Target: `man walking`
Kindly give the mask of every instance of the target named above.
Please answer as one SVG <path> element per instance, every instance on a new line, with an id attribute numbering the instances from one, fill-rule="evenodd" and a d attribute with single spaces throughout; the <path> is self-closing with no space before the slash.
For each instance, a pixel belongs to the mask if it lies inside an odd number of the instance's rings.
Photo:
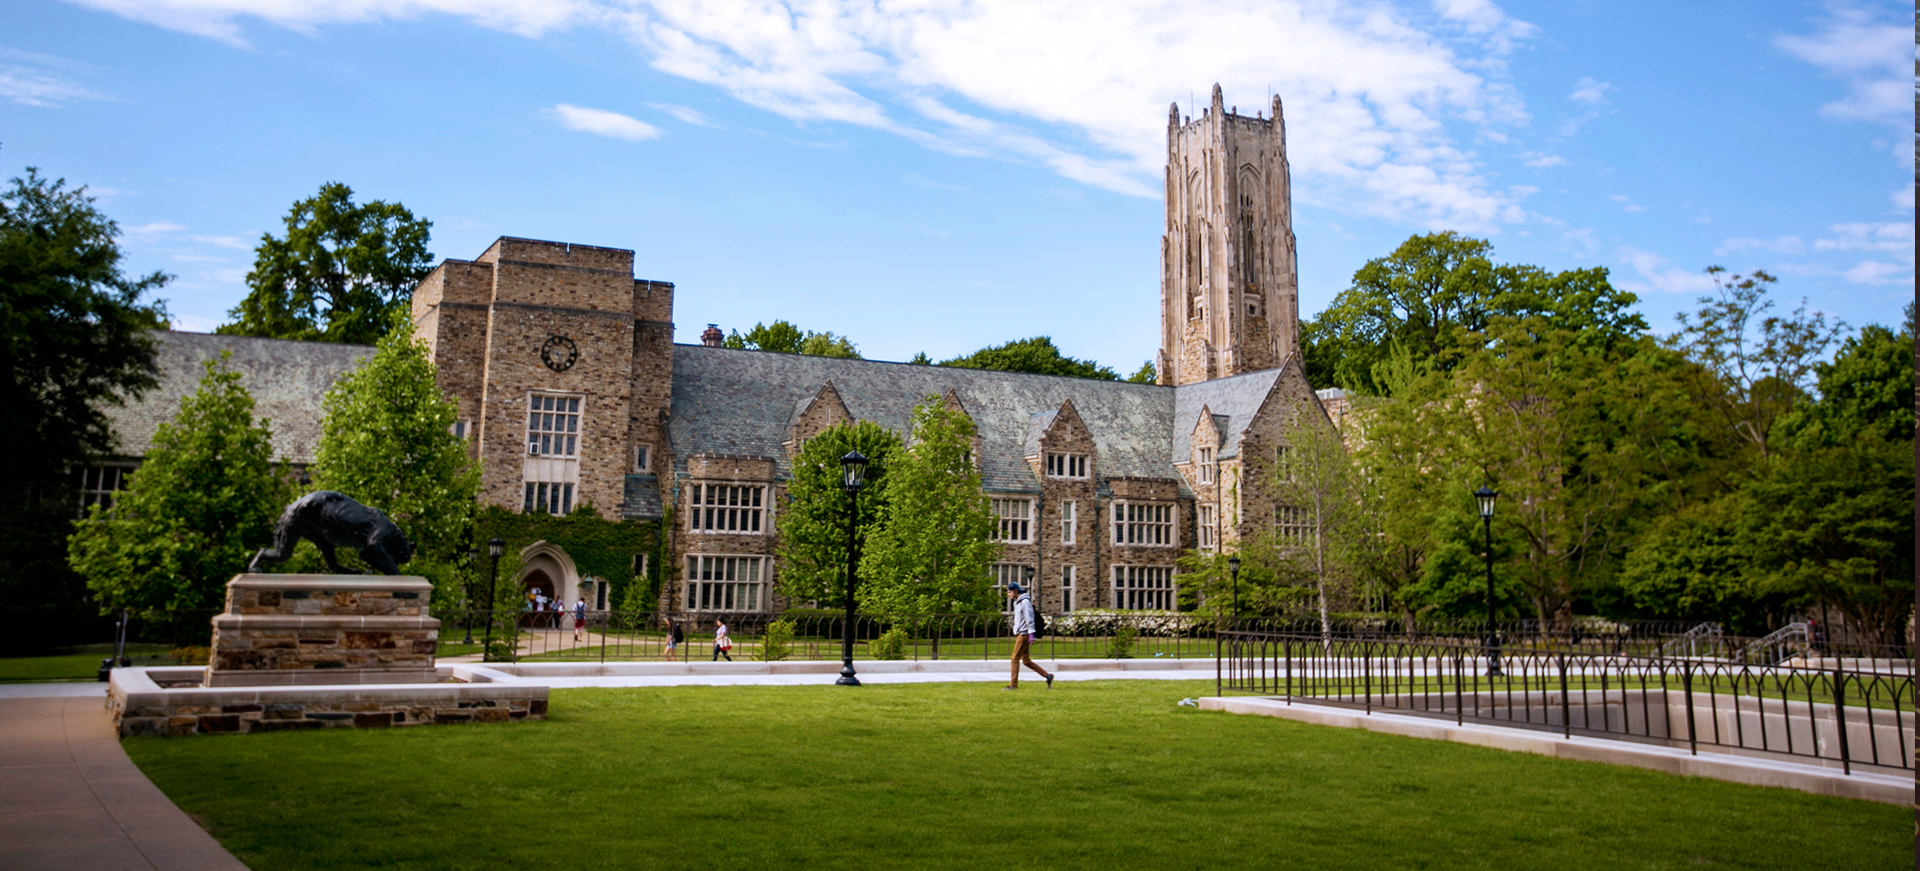
<path id="1" fill-rule="evenodd" d="M 1050 688 L 1055 676 L 1047 672 L 1031 659 L 1030 653 L 1031 645 L 1035 637 L 1035 606 L 1030 597 L 1019 582 L 1009 581 L 1006 595 L 1013 600 L 1013 631 L 1015 638 L 1011 662 L 1011 683 L 1005 688 L 1010 690 L 1018 688 L 1020 668 L 1023 663 L 1043 677 Z"/>

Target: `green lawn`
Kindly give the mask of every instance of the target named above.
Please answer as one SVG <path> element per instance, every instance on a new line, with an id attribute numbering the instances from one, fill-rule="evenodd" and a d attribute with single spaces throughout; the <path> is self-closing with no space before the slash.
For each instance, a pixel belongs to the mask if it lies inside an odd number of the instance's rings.
<path id="1" fill-rule="evenodd" d="M 0 658 L 0 683 L 55 681 L 96 681 L 101 661 L 112 655 L 112 646 L 99 645 L 97 650 L 11 658 Z M 157 645 L 129 645 L 127 655 L 135 660 L 135 665 L 170 665 L 174 662 L 166 656 L 166 647 Z"/>
<path id="2" fill-rule="evenodd" d="M 1110 681 L 1002 692 L 993 684 L 953 683 L 862 687 L 700 687 L 555 691 L 548 722 L 125 741 L 127 751 L 163 790 L 254 868 L 517 869 L 566 868 L 1196 868 L 1908 868 L 1912 850 L 1910 809 L 1465 746 L 1178 707 L 1177 699 L 1211 692 L 1210 682 Z"/>

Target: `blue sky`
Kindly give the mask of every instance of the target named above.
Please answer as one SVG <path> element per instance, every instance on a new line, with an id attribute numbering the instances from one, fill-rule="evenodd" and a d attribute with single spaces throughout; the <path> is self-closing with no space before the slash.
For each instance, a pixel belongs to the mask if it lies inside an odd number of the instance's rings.
<path id="1" fill-rule="evenodd" d="M 178 275 L 164 294 L 181 329 L 210 330 L 240 298 L 256 240 L 323 182 L 338 181 L 432 219 L 435 257 L 473 258 L 501 234 L 635 249 L 638 276 L 677 283 L 677 339 L 691 343 L 708 321 L 735 330 L 778 318 L 850 336 L 870 358 L 947 357 L 1015 338 L 1048 333 L 1068 352 L 1130 372 L 1156 351 L 1166 107 L 1205 99 L 1213 82 L 1249 113 L 1276 92 L 1286 101 L 1304 317 L 1322 310 L 1361 265 L 1416 233 L 1448 228 L 1492 240 L 1498 259 L 1560 269 L 1605 265 L 1661 331 L 1708 286 L 1701 268 L 1766 269 L 1781 277 L 1778 294 L 1857 324 L 1895 321 L 1914 292 L 1911 5 L 1867 2 L 1383 2 L 1142 2 L 598 0 L 13 0 L 0 33 L 0 168 L 11 177 L 27 166 L 89 186 L 122 229 L 133 267 Z"/>

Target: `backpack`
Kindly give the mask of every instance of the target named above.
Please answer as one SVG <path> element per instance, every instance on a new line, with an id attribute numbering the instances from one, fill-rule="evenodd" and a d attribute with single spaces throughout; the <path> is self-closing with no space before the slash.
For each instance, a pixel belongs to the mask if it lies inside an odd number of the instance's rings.
<path id="1" fill-rule="evenodd" d="M 1030 596 L 1026 596 L 1030 609 L 1032 620 L 1031 634 L 1036 638 L 1045 636 L 1048 631 L 1048 626 L 1046 621 L 1039 609 L 1037 603 L 1032 600 Z"/>

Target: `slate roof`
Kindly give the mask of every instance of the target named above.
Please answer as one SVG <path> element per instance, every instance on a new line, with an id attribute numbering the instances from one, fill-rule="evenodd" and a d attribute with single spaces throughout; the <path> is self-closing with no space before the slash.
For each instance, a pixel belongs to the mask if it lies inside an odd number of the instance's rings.
<path id="1" fill-rule="evenodd" d="M 274 458 L 300 464 L 311 463 L 321 430 L 323 394 L 335 381 L 373 353 L 373 347 L 170 331 L 157 333 L 158 387 L 124 406 L 106 406 L 104 410 L 118 438 L 117 455 L 144 458 L 159 424 L 173 420 L 182 399 L 195 393 L 205 373 L 204 362 L 231 350 L 229 366 L 241 373 L 241 382 L 256 401 L 255 416 L 269 419 Z"/>
<path id="2" fill-rule="evenodd" d="M 1180 479 L 1168 452 L 1177 391 L 1170 387 L 1054 376 L 807 356 L 678 344 L 674 349 L 673 384 L 669 428 L 678 473 L 685 474 L 688 455 L 716 454 L 775 458 L 780 478 L 791 476 L 783 443 L 796 407 L 830 379 L 852 415 L 902 433 L 907 432 L 912 407 L 924 397 L 954 390 L 976 423 L 981 439 L 983 487 L 998 492 L 1039 492 L 1039 483 L 1024 459 L 1040 415 L 1052 415 L 1069 396 L 1096 443 L 1099 472 L 1103 477 L 1123 476 Z"/>
<path id="3" fill-rule="evenodd" d="M 1192 456 L 1191 437 L 1203 407 L 1212 412 L 1217 426 L 1225 418 L 1217 457 L 1223 459 L 1237 456 L 1240 438 L 1278 379 L 1282 369 L 1271 369 L 1177 387 L 1171 443 L 1172 456 L 1183 462 Z"/>
<path id="4" fill-rule="evenodd" d="M 625 477 L 624 488 L 624 499 L 621 509 L 622 516 L 632 519 L 652 520 L 662 518 L 664 514 L 657 477 L 652 474 L 630 474 Z"/>

